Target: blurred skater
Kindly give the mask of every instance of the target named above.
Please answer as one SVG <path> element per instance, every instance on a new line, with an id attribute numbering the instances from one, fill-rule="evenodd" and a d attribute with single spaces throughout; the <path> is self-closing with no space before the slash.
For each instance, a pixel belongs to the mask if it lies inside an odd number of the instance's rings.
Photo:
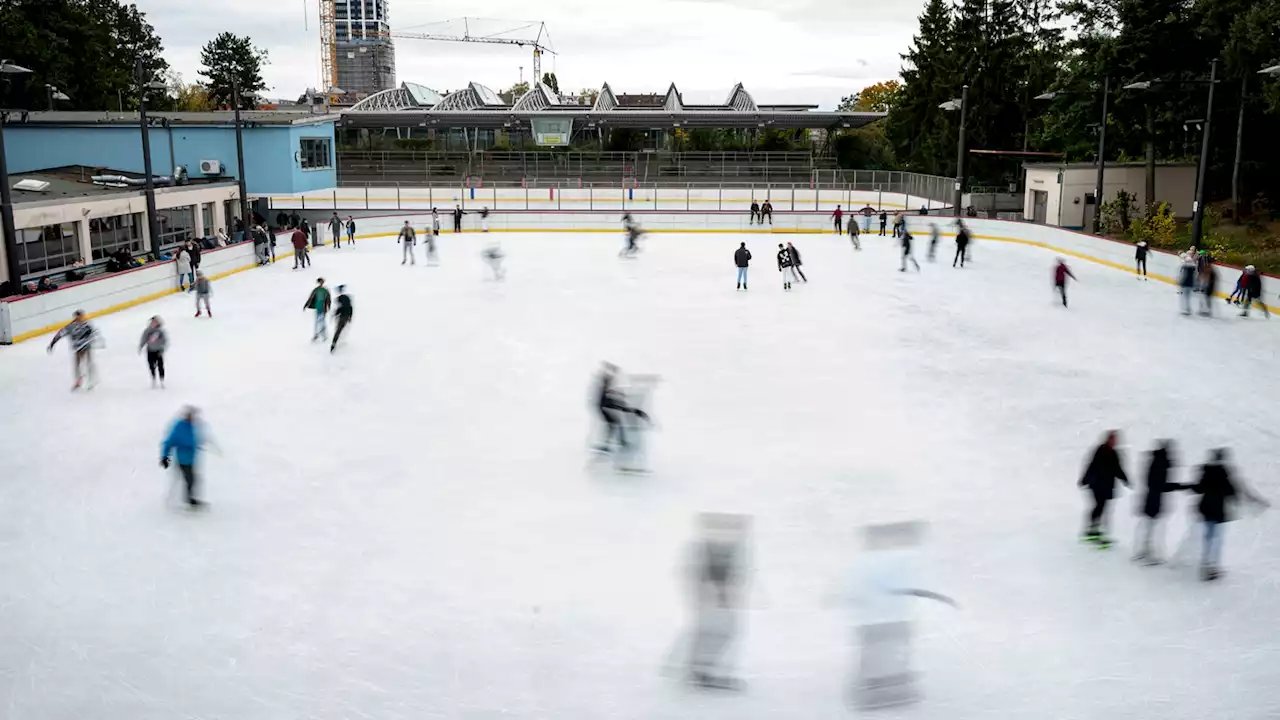
<path id="1" fill-rule="evenodd" d="M 490 212 L 488 206 L 483 206 L 480 212 L 480 223 L 482 232 L 489 232 L 488 221 Z"/>
<path id="2" fill-rule="evenodd" d="M 195 274 L 195 298 L 196 312 L 195 317 L 199 318 L 202 314 L 202 304 L 203 306 L 203 311 L 207 312 L 208 316 L 212 318 L 212 313 L 210 305 L 211 287 L 211 282 L 202 272 L 198 271 Z"/>
<path id="3" fill-rule="evenodd" d="M 961 221 L 957 220 L 956 251 L 955 257 L 953 260 L 953 269 L 958 263 L 960 268 L 964 267 L 967 257 L 970 238 L 968 230 Z"/>
<path id="4" fill-rule="evenodd" d="M 625 257 L 630 258 L 635 256 L 638 251 L 638 240 L 643 232 L 636 223 L 630 213 L 625 213 L 622 219 L 626 240 L 626 244 L 619 254 L 619 257 Z"/>
<path id="5" fill-rule="evenodd" d="M 1242 305 L 1247 295 L 1248 271 L 1242 270 L 1237 280 L 1235 287 L 1227 300 L 1228 304 Z"/>
<path id="6" fill-rule="evenodd" d="M 807 279 L 802 272 L 801 267 L 802 263 L 799 251 L 791 242 L 787 242 L 787 248 L 792 264 L 792 269 L 799 277 L 801 281 L 807 283 Z"/>
<path id="7" fill-rule="evenodd" d="M 1228 465 L 1228 451 L 1223 447 L 1212 451 L 1210 462 L 1203 465 L 1199 482 L 1191 489 L 1202 497 L 1198 508 L 1203 522 L 1204 534 L 1201 561 L 1201 579 L 1205 581 L 1216 580 L 1221 574 L 1220 566 L 1223 524 L 1233 520 L 1228 503 L 1242 499 L 1264 508 L 1269 507 L 1269 503 L 1243 485 L 1233 481 Z"/>
<path id="8" fill-rule="evenodd" d="M 325 287 L 323 278 L 318 278 L 315 287 L 304 304 L 304 310 L 313 310 L 315 315 L 315 327 L 312 342 L 322 339 L 327 339 L 326 317 L 331 307 L 331 296 L 329 290 Z"/>
<path id="9" fill-rule="evenodd" d="M 780 243 L 778 246 L 777 261 L 778 269 L 782 276 L 784 284 L 784 290 L 791 290 L 795 276 L 789 251 Z"/>
<path id="10" fill-rule="evenodd" d="M 1182 315 L 1191 315 L 1192 295 L 1195 289 L 1196 271 L 1197 260 L 1194 247 L 1180 255 L 1181 265 L 1178 283 L 1180 291 L 1182 306 Z"/>
<path id="11" fill-rule="evenodd" d="M 1067 294 L 1067 278 L 1076 279 L 1062 258 L 1058 258 L 1054 272 L 1054 279 L 1055 291 L 1060 295 L 1061 301 L 1064 307 L 1068 307 Z"/>
<path id="12" fill-rule="evenodd" d="M 747 290 L 748 273 L 749 263 L 752 257 L 751 253 L 746 247 L 745 242 L 741 242 L 739 248 L 735 251 L 734 258 L 735 264 L 737 268 L 737 290 Z"/>
<path id="13" fill-rule="evenodd" d="M 618 367 L 608 362 L 602 364 L 602 368 L 597 378 L 596 407 L 605 423 L 605 436 L 601 445 L 597 446 L 597 450 L 604 452 L 611 452 L 615 449 L 612 444 L 616 435 L 616 446 L 620 451 L 629 448 L 622 417 L 628 414 L 647 420 L 648 416 L 643 410 L 629 406 L 624 395 L 616 386 Z"/>
<path id="14" fill-rule="evenodd" d="M 429 266 L 435 266 L 439 264 L 437 253 L 437 243 L 439 236 L 438 218 L 436 218 L 435 224 L 430 233 L 425 233 L 425 257 L 426 261 Z"/>
<path id="15" fill-rule="evenodd" d="M 162 445 L 160 465 L 166 470 L 170 467 L 172 455 L 176 460 L 185 486 L 185 500 L 189 508 L 194 510 L 203 506 L 204 502 L 197 498 L 198 477 L 196 471 L 196 463 L 204 443 L 198 421 L 198 411 L 193 407 L 187 407 L 171 427 Z"/>
<path id="16" fill-rule="evenodd" d="M 908 261 L 912 264 L 919 273 L 921 268 L 915 259 L 912 250 L 912 246 L 913 238 L 904 226 L 900 232 L 900 242 L 902 250 L 902 260 L 900 272 L 906 272 Z M 895 226 L 895 234 L 898 230 Z"/>
<path id="17" fill-rule="evenodd" d="M 1199 280 L 1202 304 L 1200 316 L 1213 317 L 1213 300 L 1216 293 L 1217 281 L 1217 273 L 1212 257 L 1208 257 L 1199 273 Z"/>
<path id="18" fill-rule="evenodd" d="M 893 224 L 893 237 L 897 238 L 900 237 L 906 233 L 906 222 L 905 215 L 900 212 L 895 214 Z"/>
<path id="19" fill-rule="evenodd" d="M 864 550 L 855 569 L 850 595 L 855 611 L 858 660 L 856 673 L 849 686 L 850 699 L 857 708 L 868 709 L 912 703 L 920 699 L 918 676 L 912 669 L 913 616 L 911 602 L 913 598 L 931 599 L 956 607 L 956 602 L 948 596 L 922 588 L 919 554 L 923 526 L 915 521 L 871 526 L 865 529 Z"/>
<path id="20" fill-rule="evenodd" d="M 319 233 L 313 230 L 309 222 L 306 218 L 302 218 L 301 223 L 299 228 L 308 240 L 308 244 L 310 248 L 316 248 L 320 245 Z"/>
<path id="21" fill-rule="evenodd" d="M 940 230 L 937 223 L 930 223 L 930 242 L 927 257 L 928 262 L 935 262 L 937 248 L 940 238 Z"/>
<path id="22" fill-rule="evenodd" d="M 832 214 L 834 229 L 836 234 L 842 234 L 844 230 L 843 227 L 843 213 L 841 205 L 837 205 L 837 207 Z"/>
<path id="23" fill-rule="evenodd" d="M 352 300 L 345 290 L 345 285 L 340 285 L 336 287 L 338 292 L 337 301 L 337 306 L 334 313 L 336 323 L 335 332 L 331 345 L 330 352 L 334 352 L 335 348 L 344 329 L 352 322 L 354 313 Z"/>
<path id="24" fill-rule="evenodd" d="M 504 254 L 500 246 L 495 242 L 483 252 L 482 257 L 489 266 L 493 274 L 493 279 L 497 281 L 503 280 L 505 276 L 505 271 L 503 267 Z"/>
<path id="25" fill-rule="evenodd" d="M 1120 457 L 1116 449 L 1118 441 L 1118 431 L 1112 430 L 1107 432 L 1102 443 L 1095 449 L 1090 462 L 1079 482 L 1079 486 L 1090 489 L 1093 501 L 1082 536 L 1083 540 L 1097 545 L 1103 548 L 1110 548 L 1112 541 L 1105 532 L 1107 505 L 1114 496 L 1116 479 L 1120 480 L 1127 488 L 1131 485 L 1123 470 Z"/>
<path id="26" fill-rule="evenodd" d="M 1169 440 L 1160 440 L 1150 456 L 1146 479 L 1146 490 L 1142 498 L 1140 513 L 1143 517 L 1140 519 L 1135 553 L 1132 560 L 1149 565 L 1156 565 L 1164 562 L 1160 557 L 1159 526 L 1163 508 L 1163 497 L 1165 493 L 1187 489 L 1189 487 L 1169 480 L 1169 472 L 1175 461 L 1173 450 L 1173 442 Z"/>
<path id="27" fill-rule="evenodd" d="M 163 327 L 163 322 L 159 316 L 153 316 L 142 333 L 138 349 L 140 354 L 145 348 L 152 388 L 156 387 L 157 378 L 162 389 L 165 383 L 165 375 L 164 354 L 167 348 L 167 333 Z"/>
<path id="28" fill-rule="evenodd" d="M 1269 319 L 1270 313 L 1266 306 L 1262 301 L 1263 292 L 1261 275 L 1254 266 L 1250 265 L 1245 268 L 1245 291 L 1244 304 L 1240 317 L 1248 316 L 1251 304 L 1257 302 L 1265 317 Z"/>
<path id="29" fill-rule="evenodd" d="M 63 337 L 67 337 L 72 346 L 74 383 L 72 390 L 80 389 L 87 379 L 87 389 L 93 389 L 97 381 L 93 352 L 94 348 L 102 343 L 96 330 L 88 321 L 83 310 L 75 310 L 72 322 L 62 328 L 55 334 L 47 348 L 47 352 L 52 353 L 55 346 Z"/>
<path id="30" fill-rule="evenodd" d="M 407 219 L 403 224 L 396 242 L 403 245 L 402 256 L 402 265 L 409 264 L 416 265 L 416 257 L 413 249 L 416 244 L 417 237 L 416 232 Z"/>
<path id="31" fill-rule="evenodd" d="M 851 217 L 849 224 L 849 233 L 851 242 L 855 250 L 861 250 L 860 237 L 860 228 L 855 218 Z"/>
<path id="32" fill-rule="evenodd" d="M 1147 258 L 1149 251 L 1149 247 L 1147 241 L 1139 241 L 1135 246 L 1135 259 L 1136 265 L 1135 272 L 1143 281 L 1147 280 Z"/>
<path id="33" fill-rule="evenodd" d="M 727 650 L 738 637 L 743 615 L 743 597 L 747 581 L 747 538 L 751 522 L 746 516 L 705 512 L 699 518 L 699 537 L 693 544 L 690 566 L 693 625 L 689 637 L 688 680 L 697 686 L 721 689 L 738 689 L 742 683 L 731 676 L 725 656 Z"/>

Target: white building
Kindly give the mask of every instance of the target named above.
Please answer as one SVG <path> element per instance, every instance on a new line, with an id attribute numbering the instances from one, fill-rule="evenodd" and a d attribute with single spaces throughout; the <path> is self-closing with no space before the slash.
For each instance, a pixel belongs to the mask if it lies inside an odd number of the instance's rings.
<path id="1" fill-rule="evenodd" d="M 1097 165 L 1086 163 L 1024 164 L 1025 177 L 1024 220 L 1072 229 L 1092 228 L 1095 209 L 1094 196 L 1097 180 Z M 1174 217 L 1189 218 L 1194 210 L 1197 165 L 1189 164 L 1160 164 L 1156 165 L 1155 200 L 1169 202 Z M 1146 163 L 1109 163 L 1105 165 L 1103 203 L 1113 199 L 1121 189 L 1133 195 L 1139 212 L 1146 207 Z"/>

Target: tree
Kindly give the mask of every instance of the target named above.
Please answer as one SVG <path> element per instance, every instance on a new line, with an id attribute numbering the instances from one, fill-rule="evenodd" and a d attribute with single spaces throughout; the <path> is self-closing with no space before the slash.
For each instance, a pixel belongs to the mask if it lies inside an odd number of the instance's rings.
<path id="1" fill-rule="evenodd" d="M 549 87 L 558 95 L 560 94 L 560 88 L 558 84 L 558 80 L 554 72 L 549 73 L 544 73 L 541 82 Z"/>
<path id="2" fill-rule="evenodd" d="M 838 108 L 843 111 L 882 112 L 888 112 L 896 106 L 902 90 L 902 84 L 897 80 L 888 80 L 864 88 L 856 94 L 843 98 Z"/>
<path id="3" fill-rule="evenodd" d="M 168 105 L 165 109 L 181 112 L 206 112 L 215 110 L 216 106 L 203 86 L 196 83 L 186 83 L 179 72 L 170 71 L 165 74 L 168 87 Z"/>
<path id="4" fill-rule="evenodd" d="M 239 83 L 240 109 L 253 109 L 257 104 L 257 94 L 265 90 L 266 86 L 261 74 L 263 65 L 268 61 L 268 52 L 254 46 L 249 37 L 240 37 L 228 32 L 223 32 L 203 47 L 201 57 L 204 66 L 201 71 L 202 83 L 210 99 L 218 107 L 232 107 L 233 80 Z"/>
<path id="5" fill-rule="evenodd" d="M 530 83 L 522 81 L 515 84 L 501 94 L 509 97 L 512 104 L 513 104 L 530 91 Z"/>
<path id="6" fill-rule="evenodd" d="M 161 81 L 168 64 L 164 59 L 161 41 L 143 13 L 119 0 L 0 0 L 0 26 L 4 32 L 3 57 L 34 72 L 28 75 L 14 77 L 4 103 L 7 107 L 40 109 L 46 106 L 45 84 L 52 84 L 71 98 L 59 107 L 74 110 L 135 109 L 138 102 L 138 84 L 134 65 L 141 57 L 144 82 Z"/>
<path id="7" fill-rule="evenodd" d="M 588 105 L 594 105 L 599 96 L 600 92 L 598 89 L 584 88 L 579 91 L 578 95 L 582 103 Z"/>
<path id="8" fill-rule="evenodd" d="M 905 169 L 935 175 L 954 174 L 954 154 L 947 154 L 954 145 L 955 124 L 937 106 L 957 96 L 961 84 L 952 53 L 953 20 L 950 5 L 944 0 L 930 0 L 921 16 L 919 30 L 908 53 L 903 56 L 904 66 L 901 72 L 903 86 L 897 97 L 896 104 L 886 121 L 886 135 L 897 159 Z"/>

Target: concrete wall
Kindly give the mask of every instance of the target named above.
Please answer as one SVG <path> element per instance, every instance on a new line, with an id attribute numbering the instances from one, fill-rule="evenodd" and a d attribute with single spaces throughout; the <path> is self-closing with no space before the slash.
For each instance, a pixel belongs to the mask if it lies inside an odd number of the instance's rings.
<path id="1" fill-rule="evenodd" d="M 10 173 L 21 173 L 66 166 L 81 165 L 138 173 L 143 171 L 140 130 L 136 127 L 110 125 L 79 127 L 10 124 L 5 127 L 5 146 Z M 336 157 L 331 157 L 332 167 L 321 170 L 302 170 L 297 154 L 303 137 L 322 137 L 330 140 L 331 156 L 336 152 L 334 123 L 328 122 L 308 125 L 247 127 L 243 132 L 247 191 L 252 195 L 289 194 L 337 186 Z M 168 175 L 176 164 L 185 166 L 191 177 L 201 177 L 200 160 L 221 161 L 224 178 L 236 180 L 238 168 L 234 128 L 221 126 L 176 126 L 170 128 L 154 127 L 149 134 L 153 171 L 157 175 Z"/>
<path id="2" fill-rule="evenodd" d="M 0 299 L 0 344 L 9 344 L 52 332 L 69 322 L 75 310 L 83 310 L 92 317 L 117 311 L 176 292 L 178 284 L 175 264 L 171 260 L 149 264 L 133 270 L 91 278 L 81 282 L 66 285 L 55 291 L 27 297 Z M 214 280 L 255 266 L 252 243 L 242 243 L 202 253 L 201 271 Z"/>

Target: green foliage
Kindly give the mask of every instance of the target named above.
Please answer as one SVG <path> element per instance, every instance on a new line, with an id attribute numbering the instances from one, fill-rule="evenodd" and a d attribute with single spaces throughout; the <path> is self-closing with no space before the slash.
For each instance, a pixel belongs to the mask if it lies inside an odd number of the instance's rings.
<path id="1" fill-rule="evenodd" d="M 1149 205 L 1143 217 L 1129 226 L 1129 238 L 1135 242 L 1140 241 L 1146 241 L 1150 247 L 1169 249 L 1173 248 L 1178 244 L 1177 233 L 1177 221 L 1173 218 L 1170 206 L 1167 202 L 1158 202 L 1153 205 Z"/>
<path id="2" fill-rule="evenodd" d="M 1109 201 L 1104 202 L 1101 207 L 1103 229 L 1107 234 L 1120 235 L 1127 233 L 1130 227 L 1131 220 L 1137 213 L 1136 196 L 1122 189 L 1117 192 L 1116 197 Z"/>
<path id="3" fill-rule="evenodd" d="M 871 170 L 896 169 L 897 164 L 893 154 L 893 148 L 886 133 L 885 123 L 877 122 L 855 130 L 845 131 L 836 136 L 833 141 L 833 148 L 839 167 L 849 169 L 866 169 Z"/>
<path id="4" fill-rule="evenodd" d="M 233 81 L 239 83 L 240 109 L 253 109 L 257 104 L 257 94 L 267 89 L 260 72 L 268 57 L 266 51 L 255 47 L 249 37 L 240 37 L 228 32 L 223 32 L 203 47 L 201 52 L 203 85 L 214 106 L 229 108 L 233 106 Z"/>
<path id="5" fill-rule="evenodd" d="M 902 91 L 902 84 L 896 80 L 890 80 L 871 85 L 853 95 L 842 98 L 838 109 L 842 111 L 887 112 L 894 108 L 897 104 Z"/>
<path id="6" fill-rule="evenodd" d="M 0 56 L 34 72 L 13 77 L 3 105 L 11 108 L 44 109 L 47 103 L 45 85 L 51 83 L 71 98 L 58 104 L 60 109 L 83 110 L 116 109 L 121 102 L 125 110 L 138 108 L 138 96 L 135 63 L 141 57 L 145 82 L 163 81 L 168 64 L 162 56 L 163 48 L 160 39 L 141 11 L 119 0 L 0 0 Z"/>

